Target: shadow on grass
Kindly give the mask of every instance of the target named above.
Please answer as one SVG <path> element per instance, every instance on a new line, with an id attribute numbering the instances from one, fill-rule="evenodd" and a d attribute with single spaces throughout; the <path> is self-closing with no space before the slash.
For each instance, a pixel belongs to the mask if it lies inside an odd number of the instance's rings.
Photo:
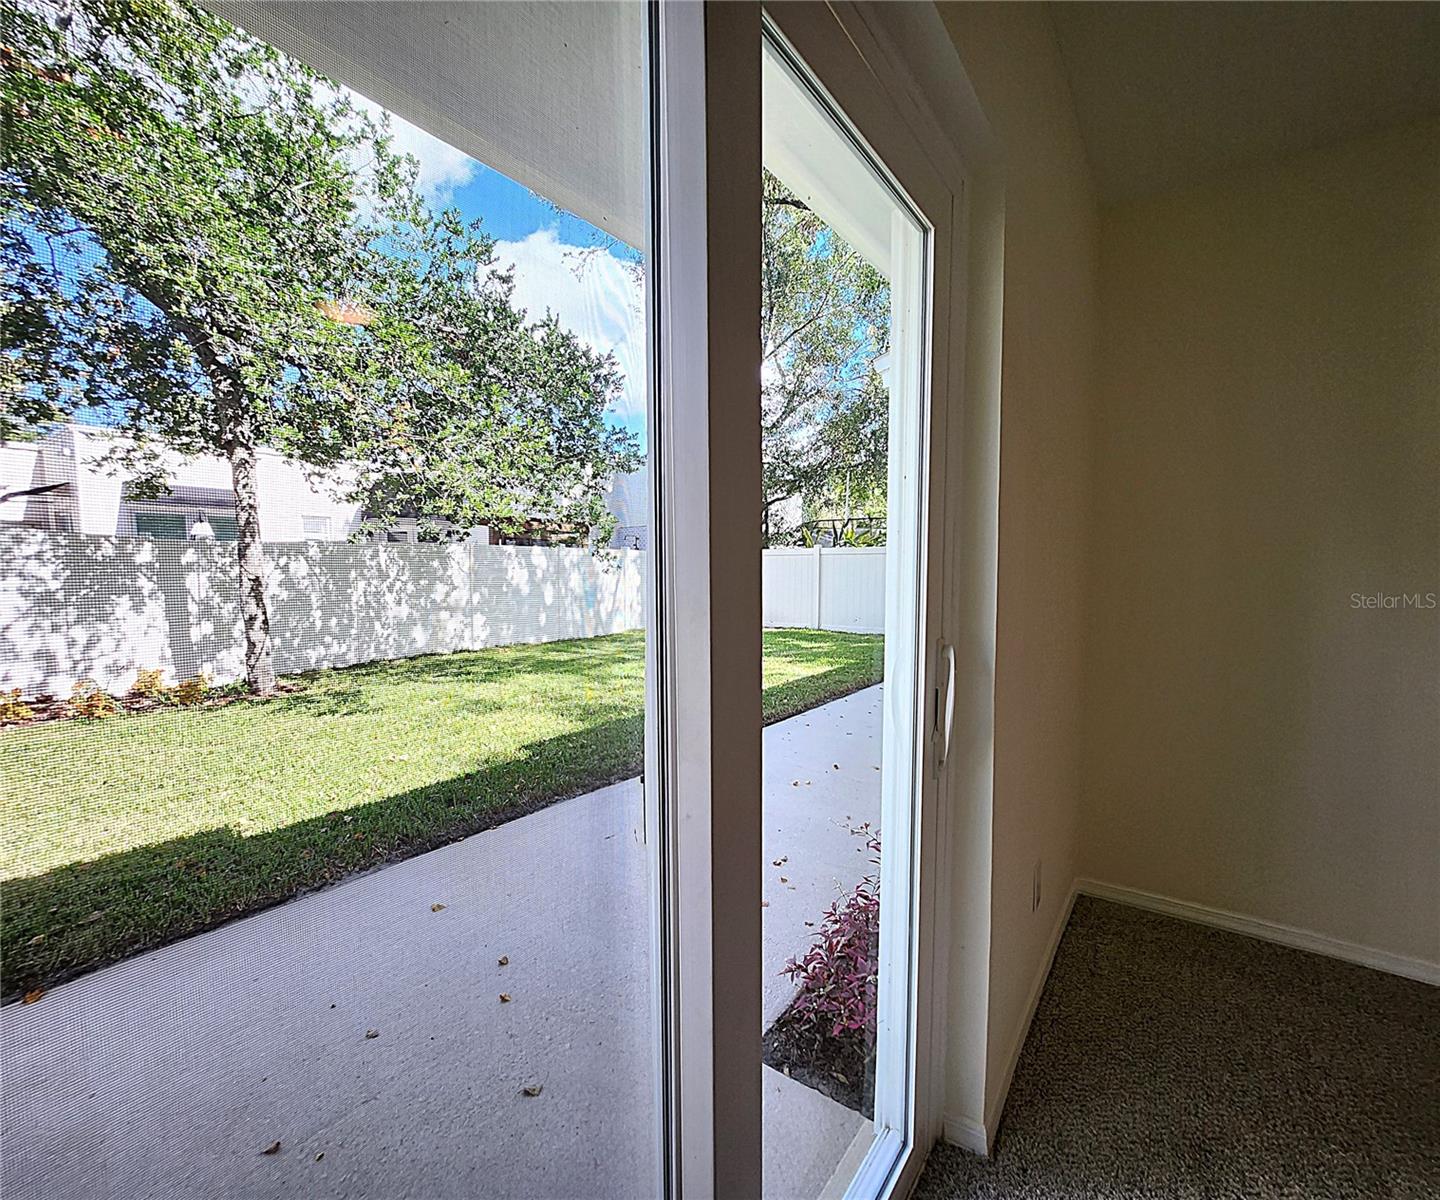
<path id="1" fill-rule="evenodd" d="M 245 836 L 226 828 L 211 830 L 0 883 L 0 950 L 3 954 L 3 997 L 7 999 L 165 944 L 383 864 L 407 858 L 533 812 L 548 805 L 639 774 L 642 762 L 643 720 L 638 714 L 527 745 L 521 755 L 503 763 L 264 833 Z"/>
<path id="2" fill-rule="evenodd" d="M 845 697 L 881 682 L 879 668 L 872 674 L 857 674 L 854 667 L 842 667 L 766 689 L 763 698 L 763 724 L 769 725 L 807 711 L 822 704 Z"/>
<path id="3" fill-rule="evenodd" d="M 364 870 L 416 855 L 641 772 L 643 760 L 643 716 L 638 713 L 525 745 L 519 754 L 498 764 L 251 836 L 219 828 L 55 868 L 42 874 L 0 882 L 1 997 L 10 999 L 331 884 Z M 572 663 L 594 670 L 597 651 L 592 642 L 519 646 L 352 667 L 305 676 L 309 689 L 265 702 L 313 715 L 338 716 L 384 708 L 374 689 L 391 678 L 401 685 L 453 679 L 476 685 L 517 675 L 573 686 Z M 880 679 L 880 658 L 859 638 L 832 669 L 773 685 L 763 693 L 764 722 L 773 723 L 874 684 Z M 804 653 L 825 644 L 807 631 L 788 631 L 783 644 L 766 649 Z M 617 640 L 611 653 L 620 660 L 638 650 Z M 478 711 L 493 707 L 476 698 Z"/>
<path id="4" fill-rule="evenodd" d="M 314 716 L 343 716 L 375 711 L 384 706 L 374 690 L 389 684 L 411 688 L 448 683 L 481 686 L 523 676 L 537 684 L 548 681 L 567 687 L 610 659 L 620 668 L 631 666 L 638 672 L 643 668 L 643 631 L 564 641 L 502 646 L 473 651 L 448 652 L 313 671 L 287 677 L 286 681 L 299 687 L 296 692 L 267 701 L 288 711 Z"/>

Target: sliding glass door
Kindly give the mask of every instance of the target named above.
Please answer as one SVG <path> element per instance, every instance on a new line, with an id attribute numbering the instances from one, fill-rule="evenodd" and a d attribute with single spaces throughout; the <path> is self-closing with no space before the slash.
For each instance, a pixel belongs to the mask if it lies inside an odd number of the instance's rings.
<path id="1" fill-rule="evenodd" d="M 7 1196 L 573 1197 L 654 1195 L 664 1178 L 664 1014 L 658 983 L 659 843 L 646 835 L 644 772 L 653 472 L 650 14 L 644 4 L 292 4 L 15 0 L 4 11 L 3 242 L 0 581 L 0 819 L 3 823 L 3 1193 Z"/>
<path id="2" fill-rule="evenodd" d="M 774 1197 L 873 1195 L 895 1184 L 916 1142 L 921 1091 L 919 1012 L 922 836 L 943 748 L 948 657 L 933 641 L 932 580 L 940 577 L 930 535 L 932 447 L 938 445 L 931 400 L 937 226 L 949 226 L 949 195 L 912 159 L 883 157 L 906 132 L 858 81 L 874 77 L 829 15 L 778 6 L 761 49 L 764 193 L 762 203 L 761 396 L 765 712 L 763 818 L 763 1014 L 764 1193 Z M 843 104 L 870 102 L 869 139 Z"/>
<path id="3" fill-rule="evenodd" d="M 0 689 L 1 1189 L 8 1196 L 542 1197 L 881 1196 L 902 1182 L 935 1131 L 929 980 L 936 779 L 946 751 L 947 658 L 939 634 L 936 496 L 952 203 L 859 47 L 866 31 L 821 5 L 485 3 L 17 0 L 5 6 L 0 251 Z"/>

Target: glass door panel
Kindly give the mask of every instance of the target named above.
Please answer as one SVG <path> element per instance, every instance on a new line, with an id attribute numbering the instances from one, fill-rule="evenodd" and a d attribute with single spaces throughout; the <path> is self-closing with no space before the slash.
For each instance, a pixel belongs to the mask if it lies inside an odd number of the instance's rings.
<path id="1" fill-rule="evenodd" d="M 3 1142 L 0 1187 L 7 1199 L 62 1196 L 636 1196 L 656 1193 L 662 1174 L 657 838 L 647 836 L 642 792 L 650 621 L 650 89 L 644 4 L 216 4 L 17 0 L 4 6 L 1 301 L 6 398 L 0 409 L 0 931 L 3 935 Z"/>
<path id="2" fill-rule="evenodd" d="M 762 373 L 764 672 L 763 1022 L 764 1192 L 777 1198 L 842 1195 L 865 1166 L 858 1194 L 873 1194 L 910 1140 L 912 1128 L 915 880 L 924 757 L 928 453 L 930 225 L 779 33 L 768 29 L 763 48 Z"/>

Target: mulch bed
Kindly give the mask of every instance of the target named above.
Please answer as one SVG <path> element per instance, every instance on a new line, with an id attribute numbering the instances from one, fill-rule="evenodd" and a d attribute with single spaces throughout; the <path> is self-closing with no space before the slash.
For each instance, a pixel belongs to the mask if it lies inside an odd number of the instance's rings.
<path id="1" fill-rule="evenodd" d="M 263 697 L 251 693 L 241 685 L 230 684 L 212 688 L 201 701 L 183 705 L 172 700 L 126 694 L 109 696 L 117 711 L 111 715 L 134 714 L 181 708 L 216 709 L 238 702 L 258 702 L 304 691 L 305 684 L 295 681 L 280 681 L 272 693 Z M 39 695 L 22 701 L 34 714 L 27 719 L 0 723 L 0 729 L 18 729 L 53 721 L 106 719 L 85 717 L 74 712 L 70 700 L 48 695 Z"/>
<path id="2" fill-rule="evenodd" d="M 797 1016 L 793 1002 L 764 1035 L 762 1045 L 763 1063 L 873 1120 L 874 1070 L 874 1049 L 864 1031 L 833 1038 L 826 1029 L 817 1030 L 813 1022 Z"/>

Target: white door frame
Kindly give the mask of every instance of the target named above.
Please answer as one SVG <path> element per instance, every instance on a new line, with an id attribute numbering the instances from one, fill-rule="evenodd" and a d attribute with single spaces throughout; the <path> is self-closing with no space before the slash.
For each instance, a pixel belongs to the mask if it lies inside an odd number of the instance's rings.
<path id="1" fill-rule="evenodd" d="M 760 78 L 761 16 L 757 4 L 675 2 L 653 8 L 654 155 L 652 288 L 656 370 L 651 391 L 652 580 L 653 630 L 647 649 L 647 809 L 658 848 L 656 889 L 665 1166 L 662 1194 L 685 1197 L 752 1197 L 761 1191 L 761 743 L 759 348 Z M 859 11 L 850 5 L 774 4 L 766 15 L 930 226 L 925 511 L 918 645 L 923 648 L 916 698 L 923 733 L 941 716 L 940 648 L 947 640 L 943 602 L 947 424 L 958 424 L 963 268 L 963 178 L 934 165 L 891 81 L 879 78 L 869 64 L 886 62 Z M 911 920 L 905 958 L 911 1005 L 903 1049 L 914 1085 L 902 1129 L 876 1141 L 850 1188 L 855 1197 L 903 1195 L 912 1185 L 940 1128 L 944 1080 L 945 824 L 938 742 L 921 735 L 912 749 L 919 797 L 912 868 L 901 902 Z"/>
<path id="2" fill-rule="evenodd" d="M 912 1007 L 901 1031 L 906 1041 L 902 1055 L 893 1046 L 888 1057 L 897 1066 L 908 1059 L 913 1087 L 902 1128 L 877 1138 L 847 1193 L 857 1199 L 908 1193 L 941 1129 L 944 1096 L 945 916 L 947 909 L 947 825 L 943 802 L 943 764 L 953 706 L 945 702 L 954 680 L 944 593 L 948 422 L 957 422 L 960 399 L 958 360 L 963 344 L 963 305 L 951 304 L 964 278 L 963 176 L 937 168 L 890 89 L 870 67 L 881 55 L 864 53 L 875 42 L 854 9 L 816 4 L 773 3 L 766 8 L 767 23 L 789 44 L 852 129 L 930 226 L 927 305 L 928 373 L 921 449 L 927 472 L 921 515 L 924 537 L 920 552 L 921 606 L 916 643 L 921 677 L 915 697 L 921 735 L 913 748 L 918 810 L 914 815 L 910 867 L 888 890 L 882 881 L 882 1010 L 886 1007 L 884 972 L 904 978 Z M 881 1091 L 898 1081 L 877 1078 L 877 1121 L 894 1105 Z M 908 925 L 908 946 L 887 945 L 886 931 Z"/>
<path id="3" fill-rule="evenodd" d="M 653 164 L 652 219 L 655 373 L 651 404 L 652 634 L 647 646 L 647 805 L 657 846 L 657 920 L 665 1164 L 662 1194 L 692 1198 L 758 1196 L 761 1188 L 761 611 L 759 338 L 760 272 L 760 11 L 756 5 L 677 3 L 652 6 Z"/>

